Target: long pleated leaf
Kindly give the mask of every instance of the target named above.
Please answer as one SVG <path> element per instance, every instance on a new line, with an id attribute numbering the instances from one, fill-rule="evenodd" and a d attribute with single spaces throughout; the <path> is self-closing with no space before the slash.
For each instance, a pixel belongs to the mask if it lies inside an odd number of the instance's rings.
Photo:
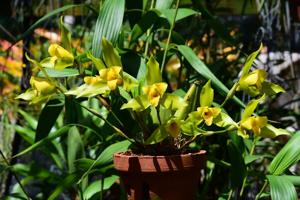
<path id="1" fill-rule="evenodd" d="M 74 126 L 69 129 L 67 141 L 67 154 L 68 168 L 70 173 L 74 172 L 75 170 L 74 161 L 75 163 L 76 158 L 80 158 L 85 157 L 84 154 L 84 145 L 78 129 L 76 126 Z"/>
<path id="2" fill-rule="evenodd" d="M 26 121 L 31 129 L 34 130 L 36 129 L 38 123 L 37 121 L 33 116 L 26 112 L 20 109 L 19 111 L 18 109 L 19 114 L 23 115 L 22 116 Z"/>
<path id="3" fill-rule="evenodd" d="M 183 45 L 179 45 L 177 46 L 179 51 L 185 58 L 194 69 L 201 75 L 205 78 L 209 80 L 211 80 L 212 84 L 218 89 L 221 94 L 226 96 L 226 95 L 229 91 L 229 89 L 214 75 L 211 71 L 197 56 L 190 47 Z M 233 99 L 236 103 L 242 107 L 245 107 L 244 103 L 239 99 L 237 97 L 233 97 Z"/>
<path id="4" fill-rule="evenodd" d="M 288 168 L 295 163 L 300 160 L 300 131 L 299 131 L 295 133 L 289 141 L 280 151 L 274 158 L 271 163 L 269 167 L 269 170 L 270 174 L 276 175 L 280 175 L 281 174 Z"/>
<path id="5" fill-rule="evenodd" d="M 68 188 L 69 188 L 76 183 L 77 180 L 79 176 L 77 175 L 79 174 L 73 173 L 68 175 L 57 185 L 57 186 L 53 191 L 49 197 L 48 196 L 47 200 L 53 200 L 57 199 L 58 196 L 64 191 Z"/>
<path id="6" fill-rule="evenodd" d="M 299 188 L 300 184 L 300 176 L 290 175 L 283 175 L 283 177 L 284 177 L 290 181 L 294 186 L 298 186 Z"/>
<path id="7" fill-rule="evenodd" d="M 101 189 L 106 190 L 110 188 L 115 182 L 119 177 L 115 175 L 112 175 L 112 176 L 104 178 L 104 180 L 98 180 L 90 184 L 86 189 L 83 194 L 84 200 L 88 200 L 92 198 L 94 195 L 102 191 L 101 190 Z"/>
<path id="8" fill-rule="evenodd" d="M 123 140 L 125 141 L 118 142 L 111 145 L 106 148 L 97 158 L 90 166 L 88 170 L 85 172 L 80 181 L 87 176 L 96 165 L 99 166 L 99 165 L 102 166 L 106 165 L 112 162 L 113 158 L 113 154 L 118 152 L 122 152 L 128 150 L 128 149 L 131 144 L 131 142 L 127 140 Z"/>
<path id="9" fill-rule="evenodd" d="M 36 149 L 45 145 L 49 142 L 61 136 L 66 133 L 68 133 L 68 131 L 70 127 L 69 126 L 65 126 L 50 134 L 45 138 L 41 140 L 40 140 L 32 145 L 25 149 L 19 153 L 13 156 L 14 157 L 18 157 L 25 154 L 30 152 Z"/>
<path id="10" fill-rule="evenodd" d="M 94 36 L 93 37 L 92 48 L 92 52 L 94 56 L 94 57 L 99 58 L 101 55 L 102 51 L 101 42 L 103 37 L 106 37 L 105 38 L 113 43 L 117 40 L 122 24 L 123 20 L 125 5 L 125 0 L 109 0 L 105 1 L 102 8 L 101 9 L 96 23 Z"/>
<path id="11" fill-rule="evenodd" d="M 156 9 L 166 9 L 170 8 L 173 2 L 173 0 L 157 0 L 155 6 Z"/>
<path id="12" fill-rule="evenodd" d="M 55 123 L 64 106 L 64 102 L 62 102 L 58 99 L 54 99 L 47 102 L 47 103 L 42 110 L 38 120 L 38 124 L 37 126 L 35 138 L 35 142 L 39 141 L 46 137 L 47 137 Z"/>
<path id="13" fill-rule="evenodd" d="M 274 200 L 297 200 L 297 194 L 294 186 L 291 181 L 289 181 L 286 177 L 282 176 L 278 176 L 268 175 L 267 178 L 269 182 L 270 186 L 271 199 Z"/>

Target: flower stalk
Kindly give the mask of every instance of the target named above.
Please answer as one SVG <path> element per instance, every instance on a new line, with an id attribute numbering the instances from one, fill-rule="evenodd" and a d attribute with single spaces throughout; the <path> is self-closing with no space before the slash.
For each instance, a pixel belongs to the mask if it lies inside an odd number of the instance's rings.
<path id="1" fill-rule="evenodd" d="M 166 60 L 167 53 L 168 51 L 169 45 L 171 38 L 172 32 L 175 26 L 176 18 L 178 11 L 180 0 L 177 0 L 176 4 L 174 17 L 170 27 L 167 40 L 164 52 L 163 57 L 161 68 L 161 73 L 163 72 Z"/>

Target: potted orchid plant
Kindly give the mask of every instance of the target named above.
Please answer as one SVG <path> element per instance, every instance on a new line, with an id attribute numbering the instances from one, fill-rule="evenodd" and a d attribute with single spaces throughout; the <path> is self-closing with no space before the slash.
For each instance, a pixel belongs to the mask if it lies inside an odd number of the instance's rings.
<path id="1" fill-rule="evenodd" d="M 191 150 L 189 146 L 196 138 L 219 134 L 234 133 L 244 138 L 252 137 L 255 142 L 264 137 L 272 138 L 281 135 L 289 134 L 286 130 L 276 128 L 268 122 L 267 117 L 255 114 L 256 109 L 260 102 L 264 101 L 267 97 L 284 91 L 281 87 L 266 80 L 267 75 L 265 71 L 260 69 L 251 71 L 251 67 L 261 48 L 249 56 L 242 70 L 240 78 L 229 91 L 223 103 L 218 105 L 214 100 L 214 92 L 212 80 L 198 80 L 191 83 L 189 89 L 184 93 L 171 92 L 168 83 L 164 81 L 162 68 L 155 58 L 155 53 L 148 60 L 145 69 L 140 71 L 136 78 L 125 71 L 118 51 L 109 41 L 103 38 L 102 43 L 103 54 L 101 58 L 95 57 L 90 53 L 78 54 L 72 50 L 70 34 L 61 20 L 61 30 L 62 44 L 51 44 L 48 50 L 50 56 L 40 61 L 27 57 L 34 67 L 30 83 L 31 87 L 25 92 L 21 94 L 16 98 L 28 101 L 32 104 L 42 104 L 61 97 L 71 98 L 75 97 L 74 101 L 84 109 L 101 118 L 114 132 L 128 140 L 132 143 L 130 151 L 117 153 L 114 156 L 114 164 L 122 179 L 127 192 L 131 199 L 144 199 L 150 196 L 157 196 L 163 199 L 195 199 L 200 177 L 200 172 L 205 166 L 205 150 Z M 238 91 L 243 91 L 254 98 L 245 107 L 240 119 L 235 121 L 223 107 Z M 87 99 L 96 99 L 113 117 L 108 118 L 97 110 L 93 110 L 80 102 Z"/>

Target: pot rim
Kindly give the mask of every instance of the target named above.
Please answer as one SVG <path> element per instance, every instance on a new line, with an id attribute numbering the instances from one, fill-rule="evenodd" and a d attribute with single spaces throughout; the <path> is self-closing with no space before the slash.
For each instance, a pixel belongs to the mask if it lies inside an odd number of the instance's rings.
<path id="1" fill-rule="evenodd" d="M 115 153 L 113 157 L 114 162 L 114 166 L 116 170 L 126 172 L 140 173 L 159 172 L 172 172 L 186 170 L 198 170 L 204 167 L 206 150 L 199 150 L 198 152 L 182 154 L 174 155 L 159 156 L 143 155 L 127 155 L 123 152 L 119 153 Z"/>
<path id="2" fill-rule="evenodd" d="M 181 154 L 163 155 L 155 155 L 157 156 L 149 155 L 141 155 L 131 154 L 133 155 L 124 154 L 128 151 L 124 152 L 118 152 L 113 154 L 114 157 L 122 157 L 130 159 L 131 158 L 141 158 L 145 159 L 150 158 L 148 159 L 159 158 L 157 159 L 162 158 L 162 159 L 167 158 L 188 157 L 198 155 L 204 155 L 206 154 L 206 150 L 200 150 L 196 152 L 183 153 Z"/>

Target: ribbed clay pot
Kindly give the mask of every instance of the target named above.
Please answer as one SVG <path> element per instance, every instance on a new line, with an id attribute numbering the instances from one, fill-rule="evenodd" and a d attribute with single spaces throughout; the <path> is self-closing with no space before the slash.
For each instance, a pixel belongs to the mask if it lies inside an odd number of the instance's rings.
<path id="1" fill-rule="evenodd" d="M 157 196 L 162 200 L 195 200 L 197 192 L 200 183 L 201 169 L 203 169 L 205 165 L 205 151 L 202 150 L 198 152 L 179 155 L 161 156 L 144 156 L 132 155 L 129 153 L 118 153 L 114 154 L 114 168 L 118 171 L 128 195 L 128 200 L 145 200 L 154 199 L 153 197 Z"/>

